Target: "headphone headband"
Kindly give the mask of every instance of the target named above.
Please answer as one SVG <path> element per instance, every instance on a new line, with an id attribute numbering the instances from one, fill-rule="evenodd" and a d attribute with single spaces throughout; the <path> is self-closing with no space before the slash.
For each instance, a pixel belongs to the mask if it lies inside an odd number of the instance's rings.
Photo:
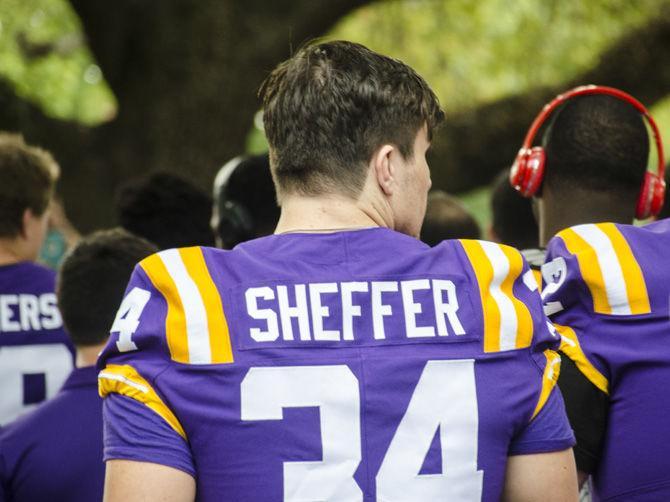
<path id="1" fill-rule="evenodd" d="M 650 126 L 656 147 L 658 158 L 658 165 L 657 170 L 659 178 L 664 179 L 665 173 L 665 166 L 663 146 L 659 130 L 654 120 L 644 105 L 638 100 L 629 94 L 613 87 L 593 85 L 587 85 L 574 88 L 555 97 L 552 101 L 545 105 L 540 113 L 534 120 L 525 137 L 523 144 L 522 149 L 530 149 L 537 134 L 542 126 L 556 109 L 569 100 L 575 97 L 589 95 L 608 95 L 619 99 L 630 104 L 641 114 L 646 118 Z"/>

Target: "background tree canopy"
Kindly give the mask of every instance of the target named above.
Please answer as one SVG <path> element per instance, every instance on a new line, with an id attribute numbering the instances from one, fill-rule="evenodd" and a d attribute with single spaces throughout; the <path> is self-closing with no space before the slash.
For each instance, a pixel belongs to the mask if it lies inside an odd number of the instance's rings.
<path id="1" fill-rule="evenodd" d="M 584 83 L 610 84 L 627 90 L 649 105 L 663 130 L 670 128 L 670 54 L 670 1 L 579 0 L 482 0 L 324 1 L 300 0 L 248 1 L 221 0 L 142 2 L 127 0 L 105 3 L 75 0 L 2 0 L 0 14 L 0 128 L 23 131 L 26 139 L 51 149 L 63 167 L 61 190 L 73 220 L 85 230 L 112 223 L 110 209 L 114 188 L 127 177 L 158 168 L 185 174 L 207 188 L 221 163 L 245 150 L 263 150 L 265 142 L 254 118 L 259 105 L 255 93 L 264 76 L 302 42 L 315 37 L 350 39 L 401 59 L 417 69 L 433 86 L 447 111 L 448 121 L 434 142 L 433 170 L 434 186 L 462 194 L 487 184 L 498 171 L 510 163 L 532 118 L 546 101 L 565 88 Z M 482 191 L 469 198 L 484 216 Z"/>

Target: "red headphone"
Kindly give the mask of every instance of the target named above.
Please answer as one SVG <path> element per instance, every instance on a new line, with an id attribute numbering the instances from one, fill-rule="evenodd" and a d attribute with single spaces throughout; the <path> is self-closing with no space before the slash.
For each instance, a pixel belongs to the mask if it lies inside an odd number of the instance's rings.
<path id="1" fill-rule="evenodd" d="M 636 208 L 636 219 L 643 219 L 657 215 L 662 208 L 665 196 L 665 168 L 662 142 L 657 125 L 645 107 L 636 99 L 623 91 L 610 87 L 591 85 L 577 87 L 559 95 L 546 105 L 535 119 L 527 133 L 522 146 L 518 153 L 510 172 L 510 184 L 525 197 L 532 197 L 538 190 L 542 182 L 546 160 L 546 153 L 541 146 L 531 146 L 540 128 L 557 108 L 573 97 L 598 94 L 612 96 L 630 104 L 642 114 L 650 125 L 656 146 L 658 157 L 658 174 L 646 171 Z"/>

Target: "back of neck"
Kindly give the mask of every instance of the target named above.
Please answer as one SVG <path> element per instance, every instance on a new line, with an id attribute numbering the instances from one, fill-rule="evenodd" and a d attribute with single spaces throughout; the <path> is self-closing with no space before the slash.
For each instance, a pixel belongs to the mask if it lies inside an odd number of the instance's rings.
<path id="1" fill-rule="evenodd" d="M 625 200 L 621 197 L 614 197 L 610 192 L 577 189 L 568 194 L 553 194 L 546 190 L 539 204 L 540 247 L 545 247 L 550 239 L 563 229 L 580 224 L 608 222 L 631 224 L 634 219 L 634 201 Z"/>
<path id="2" fill-rule="evenodd" d="M 26 255 L 18 239 L 0 239 L 0 265 L 9 265 L 30 260 L 30 257 Z"/>
<path id="3" fill-rule="evenodd" d="M 96 364 L 99 353 L 104 349 L 106 343 L 102 343 L 102 344 L 90 346 L 76 346 L 76 367 L 80 368 L 92 366 Z"/>
<path id="4" fill-rule="evenodd" d="M 323 232 L 379 226 L 390 227 L 389 223 L 382 216 L 377 208 L 362 204 L 358 201 L 342 196 L 333 195 L 312 197 L 296 196 L 284 196 L 282 201 L 281 214 L 275 233 L 300 232 Z"/>

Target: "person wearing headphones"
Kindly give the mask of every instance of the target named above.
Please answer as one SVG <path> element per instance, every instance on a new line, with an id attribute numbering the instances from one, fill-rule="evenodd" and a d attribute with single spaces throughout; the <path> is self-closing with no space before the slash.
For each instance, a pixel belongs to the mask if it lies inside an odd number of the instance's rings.
<path id="1" fill-rule="evenodd" d="M 666 260 L 670 239 L 670 221 L 662 220 L 641 227 L 632 225 L 634 219 L 645 219 L 657 214 L 663 204 L 665 187 L 663 151 L 658 128 L 644 106 L 632 96 L 610 87 L 586 86 L 570 90 L 547 105 L 533 123 L 511 170 L 510 183 L 526 197 L 535 197 L 539 218 L 540 246 L 547 248 L 542 268 L 544 308 L 562 339 L 561 350 L 564 356 L 559 383 L 577 440 L 575 452 L 581 485 L 590 474 L 593 494 L 600 500 L 670 501 L 670 458 L 667 454 L 670 441 L 670 385 L 670 345 L 668 315 L 670 308 L 670 266 Z M 655 142 L 658 174 L 648 170 L 649 140 L 645 119 Z M 543 125 L 548 123 L 541 147 L 531 145 Z"/>
<path id="2" fill-rule="evenodd" d="M 217 248 L 231 249 L 241 242 L 272 234 L 279 220 L 280 210 L 277 202 L 271 174 L 268 153 L 259 155 L 235 157 L 222 166 L 215 178 L 213 193 L 214 204 L 211 222 L 211 226 L 215 236 Z"/>

